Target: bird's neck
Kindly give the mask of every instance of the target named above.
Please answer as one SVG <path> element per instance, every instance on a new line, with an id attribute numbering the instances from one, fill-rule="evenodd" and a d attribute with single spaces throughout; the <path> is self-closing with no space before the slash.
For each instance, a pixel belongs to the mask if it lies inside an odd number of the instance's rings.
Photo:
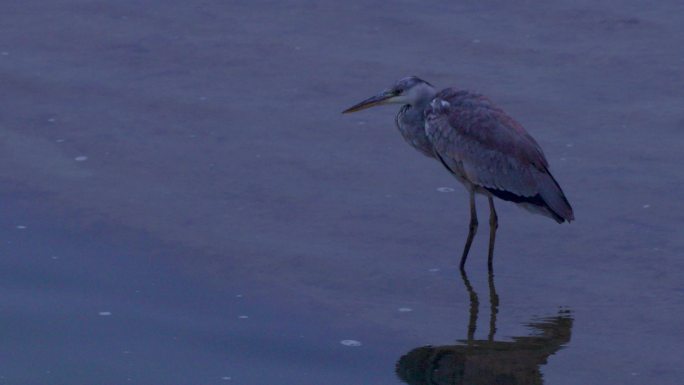
<path id="1" fill-rule="evenodd" d="M 436 93 L 432 93 L 430 94 L 425 94 L 425 96 L 418 99 L 412 103 L 408 104 L 404 106 L 405 113 L 410 120 L 414 122 L 420 121 L 420 122 L 424 121 L 424 113 L 425 109 L 429 106 L 431 101 L 435 97 Z"/>
<path id="2" fill-rule="evenodd" d="M 426 84 L 425 86 L 420 88 L 412 103 L 410 103 L 410 109 L 415 113 L 422 115 L 425 110 L 436 95 L 436 90 L 431 86 Z"/>
<path id="3" fill-rule="evenodd" d="M 396 123 L 403 138 L 413 147 L 428 157 L 434 157 L 434 150 L 430 141 L 427 137 L 425 131 L 425 120 L 424 111 L 429 105 L 435 94 L 433 93 L 417 100 L 413 103 L 404 105 L 400 110 L 397 116 Z"/>

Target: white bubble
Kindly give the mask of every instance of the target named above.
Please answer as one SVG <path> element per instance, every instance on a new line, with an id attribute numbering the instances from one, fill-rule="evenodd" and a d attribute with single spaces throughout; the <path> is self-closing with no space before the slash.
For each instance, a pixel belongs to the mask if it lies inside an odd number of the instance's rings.
<path id="1" fill-rule="evenodd" d="M 363 344 L 359 341 L 355 340 L 344 340 L 340 341 L 340 343 L 345 346 L 352 347 L 357 347 L 362 345 Z"/>
<path id="2" fill-rule="evenodd" d="M 16 228 L 20 230 L 26 229 L 28 227 L 24 225 L 17 225 Z"/>
<path id="3" fill-rule="evenodd" d="M 427 271 L 435 273 L 433 272 L 437 272 L 441 269 L 437 268 L 432 268 Z"/>
<path id="4" fill-rule="evenodd" d="M 113 314 L 109 311 L 100 311 L 98 314 L 98 315 L 103 316 L 109 316 Z"/>
<path id="5" fill-rule="evenodd" d="M 247 319 L 250 318 L 246 315 L 241 315 L 237 318 L 242 319 Z"/>
<path id="6" fill-rule="evenodd" d="M 438 190 L 436 191 L 446 193 L 450 192 L 454 192 L 455 190 L 453 188 L 447 187 L 440 187 L 436 189 Z"/>
<path id="7" fill-rule="evenodd" d="M 228 381 L 232 380 L 232 377 L 228 376 L 224 376 L 220 378 L 223 380 Z"/>
<path id="8" fill-rule="evenodd" d="M 398 311 L 401 312 L 411 312 L 414 310 L 411 308 L 406 307 L 405 307 L 398 308 Z"/>
<path id="9" fill-rule="evenodd" d="M 644 204 L 643 207 L 645 209 L 650 208 L 651 205 L 649 204 Z"/>
<path id="10" fill-rule="evenodd" d="M 80 162 L 84 161 L 88 159 L 88 157 L 86 156 L 80 155 L 82 156 L 78 156 L 74 158 L 74 160 Z"/>

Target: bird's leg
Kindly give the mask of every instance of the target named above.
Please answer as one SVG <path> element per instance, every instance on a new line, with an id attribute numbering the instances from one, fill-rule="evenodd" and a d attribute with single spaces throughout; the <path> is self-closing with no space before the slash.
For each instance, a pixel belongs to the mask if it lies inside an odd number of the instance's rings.
<path id="1" fill-rule="evenodd" d="M 490 229 L 489 245 L 488 256 L 488 270 L 491 272 L 493 269 L 493 256 L 495 240 L 496 231 L 498 227 L 498 219 L 494 205 L 493 198 L 490 196 L 488 196 L 489 205 L 490 209 L 490 219 L 489 217 Z"/>
<path id="2" fill-rule="evenodd" d="M 469 190 L 470 196 L 469 195 L 470 206 L 470 213 L 471 215 L 469 227 L 469 231 L 464 248 L 460 263 L 460 270 L 464 272 L 464 266 L 475 234 L 477 230 L 478 224 L 476 208 L 475 203 L 475 194 L 473 190 Z"/>

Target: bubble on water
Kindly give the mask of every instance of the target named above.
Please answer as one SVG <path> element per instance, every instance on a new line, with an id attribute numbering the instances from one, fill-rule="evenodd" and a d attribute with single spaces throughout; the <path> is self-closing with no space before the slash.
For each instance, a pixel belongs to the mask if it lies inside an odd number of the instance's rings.
<path id="1" fill-rule="evenodd" d="M 59 138 L 61 139 L 56 139 L 57 144 L 58 143 L 61 143 L 65 141 L 65 139 L 63 139 Z"/>
<path id="2" fill-rule="evenodd" d="M 80 155 L 82 156 L 78 156 L 74 158 L 74 160 L 80 162 L 84 161 L 88 159 L 88 157 L 86 156 Z"/>
<path id="3" fill-rule="evenodd" d="M 27 228 L 27 226 L 23 225 L 17 225 L 16 228 L 20 230 L 23 230 Z"/>
<path id="4" fill-rule="evenodd" d="M 649 204 L 644 204 L 642 207 L 645 209 L 650 208 L 651 205 Z"/>
<path id="5" fill-rule="evenodd" d="M 574 144 L 572 143 L 568 143 L 567 142 L 566 147 L 570 148 L 574 146 Z"/>
<path id="6" fill-rule="evenodd" d="M 453 188 L 447 187 L 440 187 L 436 189 L 438 190 L 436 191 L 444 193 L 454 192 L 455 190 Z"/>
<path id="7" fill-rule="evenodd" d="M 405 307 L 398 308 L 398 311 L 401 312 L 411 312 L 414 310 L 411 308 L 406 307 Z"/>
<path id="8" fill-rule="evenodd" d="M 223 380 L 228 381 L 232 380 L 232 377 L 228 376 L 224 376 L 220 378 Z"/>
<path id="9" fill-rule="evenodd" d="M 250 318 L 246 315 L 241 315 L 237 318 L 242 319 L 247 319 Z"/>
<path id="10" fill-rule="evenodd" d="M 362 345 L 363 344 L 359 341 L 355 340 L 344 340 L 340 341 L 340 343 L 345 346 L 352 347 L 357 347 Z"/>
<path id="11" fill-rule="evenodd" d="M 57 120 L 54 118 L 50 118 L 46 120 L 49 121 L 47 122 L 53 123 Z"/>
<path id="12" fill-rule="evenodd" d="M 472 43 L 477 44 L 481 42 L 481 40 L 479 39 L 474 39 L 473 38 Z"/>
<path id="13" fill-rule="evenodd" d="M 103 316 L 110 316 L 113 314 L 109 311 L 100 311 L 98 314 L 98 315 Z"/>
<path id="14" fill-rule="evenodd" d="M 10 53 L 6 51 L 2 51 L 1 53 L 0 51 L 0 55 L 4 56 L 8 56 L 9 54 Z"/>
<path id="15" fill-rule="evenodd" d="M 243 298 L 243 294 L 236 294 L 235 297 L 238 298 Z"/>
<path id="16" fill-rule="evenodd" d="M 437 272 L 441 269 L 437 268 L 431 268 L 427 271 L 432 272 Z"/>

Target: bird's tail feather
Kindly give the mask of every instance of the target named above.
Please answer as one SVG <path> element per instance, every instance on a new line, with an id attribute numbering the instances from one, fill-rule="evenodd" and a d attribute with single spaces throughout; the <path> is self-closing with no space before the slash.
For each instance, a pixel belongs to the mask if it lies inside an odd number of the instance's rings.
<path id="1" fill-rule="evenodd" d="M 571 206 L 564 194 L 560 186 L 548 170 L 544 170 L 547 172 L 537 174 L 537 180 L 540 195 L 550 210 L 559 217 L 569 222 L 574 220 L 574 214 Z"/>

